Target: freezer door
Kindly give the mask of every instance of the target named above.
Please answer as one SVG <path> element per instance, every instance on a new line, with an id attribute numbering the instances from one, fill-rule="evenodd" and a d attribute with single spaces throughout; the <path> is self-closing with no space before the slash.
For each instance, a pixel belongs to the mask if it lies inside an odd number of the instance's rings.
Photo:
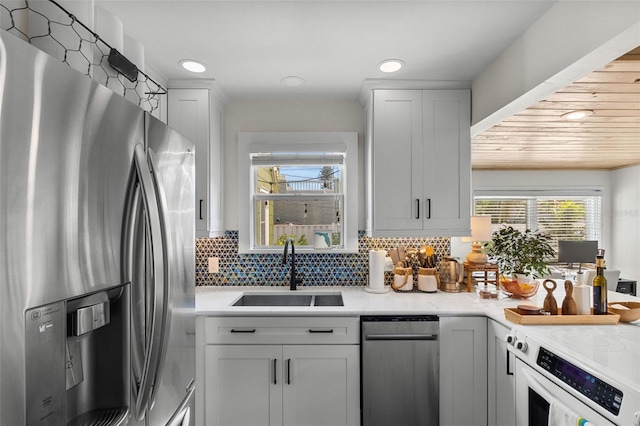
<path id="1" fill-rule="evenodd" d="M 147 147 L 146 160 L 141 169 L 148 167 L 154 190 L 153 198 L 158 206 L 156 213 L 150 202 L 138 201 L 138 207 L 133 214 L 135 221 L 145 225 L 136 227 L 131 243 L 134 247 L 141 240 L 145 241 L 146 250 L 141 246 L 134 250 L 134 268 L 130 271 L 137 281 L 146 282 L 147 286 L 133 285 L 132 317 L 136 320 L 132 332 L 134 336 L 132 357 L 135 392 L 139 397 L 134 405 L 139 411 L 135 419 L 145 421 L 147 425 L 184 424 L 193 424 L 192 407 L 195 372 L 195 236 L 194 213 L 194 147 L 189 141 L 153 117 L 146 115 L 145 122 Z M 161 257 L 154 254 L 159 250 L 152 244 L 156 233 L 160 233 L 163 246 Z M 157 215 L 161 229 L 156 231 L 152 218 Z M 163 306 L 166 310 L 159 316 L 158 306 Z M 162 271 L 157 270 L 157 262 L 162 262 Z M 147 189 L 138 192 L 141 196 Z"/>

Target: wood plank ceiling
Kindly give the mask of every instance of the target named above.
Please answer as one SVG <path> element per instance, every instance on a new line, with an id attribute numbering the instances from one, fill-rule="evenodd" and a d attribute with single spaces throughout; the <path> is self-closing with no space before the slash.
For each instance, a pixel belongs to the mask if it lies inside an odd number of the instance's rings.
<path id="1" fill-rule="evenodd" d="M 472 166 L 474 170 L 514 170 L 591 169 L 608 170 L 640 164 L 640 46 L 599 70 L 594 72 L 473 138 L 472 143 Z M 592 111 L 591 115 L 579 120 L 569 120 L 561 115 L 577 110 Z"/>

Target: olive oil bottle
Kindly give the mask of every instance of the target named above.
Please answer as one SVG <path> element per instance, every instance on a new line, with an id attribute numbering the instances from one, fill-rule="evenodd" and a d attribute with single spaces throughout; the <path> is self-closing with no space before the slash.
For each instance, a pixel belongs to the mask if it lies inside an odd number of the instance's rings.
<path id="1" fill-rule="evenodd" d="M 596 258 L 596 275 L 593 280 L 593 315 L 607 315 L 607 281 L 604 275 L 604 254 L 605 250 L 599 248 Z"/>

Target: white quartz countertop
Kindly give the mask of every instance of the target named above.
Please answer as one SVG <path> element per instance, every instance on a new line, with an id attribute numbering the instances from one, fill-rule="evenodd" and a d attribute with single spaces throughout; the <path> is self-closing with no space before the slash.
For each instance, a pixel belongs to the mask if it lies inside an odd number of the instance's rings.
<path id="1" fill-rule="evenodd" d="M 363 287 L 299 287 L 296 294 L 342 293 L 344 306 L 338 307 L 255 307 L 231 306 L 245 293 L 292 293 L 287 287 L 196 287 L 196 314 L 203 316 L 335 316 L 435 314 L 441 316 L 485 316 L 501 323 L 510 329 L 532 335 L 579 365 L 585 365 L 627 384 L 632 389 L 640 393 L 640 364 L 637 360 L 640 349 L 640 320 L 631 324 L 566 326 L 560 325 L 519 325 L 506 320 L 503 308 L 514 307 L 522 303 L 531 303 L 541 308 L 547 291 L 541 285 L 536 295 L 526 300 L 501 297 L 497 299 L 481 299 L 475 291 L 459 293 L 397 293 L 392 290 L 383 294 L 366 293 Z M 640 298 L 608 291 L 608 302 L 629 301 L 640 301 Z M 559 307 L 565 295 L 561 280 L 556 280 L 559 286 L 553 294 Z M 602 351 L 612 348 L 616 351 Z M 593 341 L 599 342 L 594 348 Z"/>
<path id="2" fill-rule="evenodd" d="M 248 307 L 231 305 L 244 293 L 293 293 L 286 287 L 255 287 L 251 286 L 227 287 L 201 286 L 196 288 L 196 314 L 212 316 L 337 316 L 435 314 L 443 316 L 486 316 L 502 323 L 509 327 L 514 325 L 504 318 L 504 308 L 514 307 L 522 303 L 532 303 L 542 308 L 546 292 L 542 286 L 534 297 L 525 300 L 508 298 L 488 299 L 481 299 L 476 292 L 448 293 L 439 291 L 435 293 L 397 293 L 392 290 L 382 294 L 368 293 L 361 287 L 300 287 L 294 293 L 301 294 L 333 293 L 342 292 L 344 306 L 334 307 L 298 307 L 294 306 L 278 307 Z M 609 301 L 640 300 L 629 295 L 609 292 Z M 564 297 L 564 288 L 559 282 L 558 288 L 554 293 L 559 307 Z"/>

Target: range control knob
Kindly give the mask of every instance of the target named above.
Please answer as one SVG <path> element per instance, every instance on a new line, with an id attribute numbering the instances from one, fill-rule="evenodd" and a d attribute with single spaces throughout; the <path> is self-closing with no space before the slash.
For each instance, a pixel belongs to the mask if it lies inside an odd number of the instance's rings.
<path id="1" fill-rule="evenodd" d="M 634 421 L 633 425 L 636 426 L 640 426 L 640 410 L 639 412 L 635 412 L 634 417 Z"/>
<path id="2" fill-rule="evenodd" d="M 526 353 L 528 349 L 528 343 L 527 345 L 526 341 L 517 341 L 515 344 L 516 349 L 517 349 L 525 353 Z"/>
<path id="3" fill-rule="evenodd" d="M 513 334 L 507 334 L 505 338 L 506 342 L 511 345 L 514 345 L 516 341 L 517 340 L 515 335 Z"/>

